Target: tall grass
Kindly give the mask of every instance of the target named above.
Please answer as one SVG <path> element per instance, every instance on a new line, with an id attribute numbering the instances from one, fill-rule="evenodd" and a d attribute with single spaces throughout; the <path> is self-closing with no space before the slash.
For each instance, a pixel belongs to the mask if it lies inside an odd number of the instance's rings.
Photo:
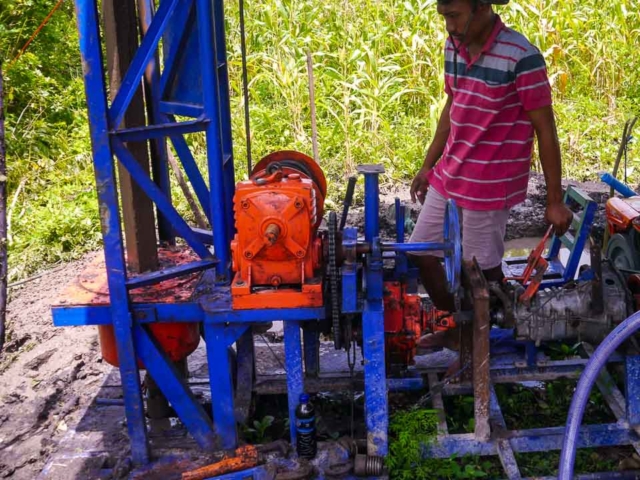
<path id="1" fill-rule="evenodd" d="M 331 197 L 336 199 L 345 185 L 344 179 L 361 163 L 383 163 L 386 169 L 385 182 L 408 181 L 419 168 L 443 105 L 443 62 L 444 26 L 436 11 L 435 0 L 384 1 L 380 0 L 246 0 L 246 10 L 253 154 L 256 159 L 276 149 L 294 148 L 311 154 L 311 137 L 306 52 L 313 54 L 321 164 L 329 176 Z M 7 72 L 7 131 L 10 199 L 16 200 L 11 211 L 11 278 L 19 278 L 46 264 L 70 258 L 98 245 L 100 240 L 78 48 L 72 3 L 67 1 L 17 64 Z M 564 176 L 592 180 L 597 171 L 610 168 L 625 118 L 639 113 L 640 63 L 637 51 L 640 28 L 640 1 L 619 0 L 605 4 L 595 0 L 512 0 L 507 7 L 497 7 L 505 22 L 525 34 L 543 53 L 547 60 L 554 91 L 564 162 Z M 45 0 L 2 0 L 0 7 L 0 57 L 9 61 L 52 6 Z M 237 1 L 229 1 L 226 6 L 235 154 L 238 178 L 246 176 L 240 48 Z M 191 135 L 189 139 L 201 163 L 206 160 L 202 135 Z M 640 180 L 633 149 L 629 172 L 632 183 Z M 176 194 L 179 210 L 188 212 L 185 201 Z"/>
<path id="2" fill-rule="evenodd" d="M 331 178 L 337 182 L 352 172 L 359 162 L 381 162 L 386 166 L 388 181 L 409 179 L 419 167 L 435 127 L 443 102 L 443 60 L 444 26 L 436 11 L 435 0 L 392 2 L 369 0 L 288 1 L 284 0 L 247 2 L 247 24 L 253 142 L 258 156 L 274 148 L 295 148 L 310 152 L 310 126 L 306 70 L 304 60 L 306 50 L 311 50 L 314 60 L 321 159 Z M 564 175 L 581 179 L 593 178 L 596 171 L 609 168 L 617 147 L 616 143 L 626 116 L 637 114 L 640 91 L 640 66 L 637 49 L 640 26 L 640 3 L 632 0 L 622 0 L 605 5 L 595 0 L 538 0 L 534 1 L 511 1 L 508 6 L 496 8 L 506 23 L 526 35 L 545 54 L 553 87 L 564 159 Z M 231 68 L 237 156 L 244 153 L 239 76 L 240 59 L 236 3 L 228 3 Z"/>

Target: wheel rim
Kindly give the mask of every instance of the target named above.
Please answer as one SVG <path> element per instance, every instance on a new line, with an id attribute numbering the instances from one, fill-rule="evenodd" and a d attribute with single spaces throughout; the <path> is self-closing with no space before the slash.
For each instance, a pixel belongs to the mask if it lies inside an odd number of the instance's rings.
<path id="1" fill-rule="evenodd" d="M 460 228 L 458 212 L 456 204 L 454 200 L 451 199 L 447 201 L 447 206 L 445 211 L 444 230 L 443 238 L 445 243 L 449 243 L 452 245 L 444 251 L 444 260 L 449 292 L 454 293 L 459 289 L 462 257 L 462 252 Z"/>

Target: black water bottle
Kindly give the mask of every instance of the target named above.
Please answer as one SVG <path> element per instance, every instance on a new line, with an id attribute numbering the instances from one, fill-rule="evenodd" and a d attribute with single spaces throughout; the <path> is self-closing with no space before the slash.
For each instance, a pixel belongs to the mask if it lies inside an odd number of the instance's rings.
<path id="1" fill-rule="evenodd" d="M 300 394 L 299 404 L 296 409 L 296 429 L 297 435 L 296 448 L 298 456 L 302 458 L 312 459 L 316 456 L 317 450 L 316 430 L 315 421 L 315 411 L 314 406 L 310 403 L 308 394 Z"/>

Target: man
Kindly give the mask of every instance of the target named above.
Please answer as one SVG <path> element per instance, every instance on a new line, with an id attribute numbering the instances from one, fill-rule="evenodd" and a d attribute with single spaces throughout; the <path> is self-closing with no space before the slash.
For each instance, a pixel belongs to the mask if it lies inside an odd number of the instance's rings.
<path id="1" fill-rule="evenodd" d="M 539 51 L 522 35 L 505 26 L 490 4 L 507 4 L 509 0 L 437 0 L 438 13 L 444 18 L 449 36 L 445 48 L 445 88 L 447 100 L 423 165 L 410 187 L 412 201 L 419 200 L 423 205 L 410 242 L 441 242 L 446 199 L 454 199 L 459 207 L 462 231 L 463 255 L 465 259 L 476 258 L 488 281 L 500 281 L 504 278 L 501 265 L 504 248 L 504 237 L 510 208 L 526 198 L 534 135 L 537 140 L 547 188 L 546 220 L 553 225 L 556 234 L 561 235 L 571 226 L 572 214 L 564 204 L 561 183 L 561 159 L 545 62 Z M 445 274 L 438 258 L 430 254 L 412 256 L 420 270 L 423 284 L 439 310 L 454 311 L 454 302 L 446 287 Z"/>

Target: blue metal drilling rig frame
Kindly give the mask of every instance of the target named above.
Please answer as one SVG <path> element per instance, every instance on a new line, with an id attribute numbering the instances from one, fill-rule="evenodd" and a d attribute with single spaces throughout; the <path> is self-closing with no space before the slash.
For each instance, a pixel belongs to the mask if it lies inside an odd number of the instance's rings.
<path id="1" fill-rule="evenodd" d="M 317 369 L 317 332 L 304 330 L 304 350 L 300 328 L 306 323 L 326 318 L 325 307 L 233 309 L 230 285 L 232 280 L 230 247 L 234 234 L 234 201 L 235 183 L 223 0 L 161 0 L 156 11 L 153 0 L 141 0 L 140 15 L 145 33 L 116 94 L 108 103 L 97 0 L 75 0 L 103 237 L 109 302 L 97 304 L 77 302 L 72 298 L 52 309 L 56 326 L 98 325 L 114 327 L 133 463 L 140 467 L 150 460 L 138 360 L 143 363 L 200 447 L 208 451 L 234 448 L 238 445 L 237 420 L 247 415 L 242 410 L 253 388 L 254 369 L 252 325 L 283 320 L 291 442 L 295 443 L 295 407 L 305 387 L 305 371 Z M 394 254 L 396 278 L 407 278 L 408 270 L 405 252 L 443 250 L 451 292 L 459 289 L 461 265 L 460 231 L 455 203 L 450 203 L 442 244 L 404 244 L 403 208 L 397 206 L 397 243 L 385 243 L 380 241 L 379 177 L 383 170 L 376 166 L 361 166 L 365 187 L 365 218 L 364 241 L 359 241 L 356 229 L 344 229 L 341 247 L 345 255 L 361 263 L 345 262 L 341 268 L 341 313 L 362 315 L 367 455 L 386 456 L 388 452 L 388 390 L 416 390 L 439 384 L 433 371 L 426 381 L 420 372 L 389 379 L 385 367 L 383 260 Z M 446 435 L 446 424 L 441 426 L 439 442 L 425 450 L 425 454 L 447 458 L 451 454 L 499 455 L 509 478 L 521 478 L 513 453 L 560 449 L 562 428 L 507 431 L 491 382 L 542 380 L 578 374 L 585 361 L 540 362 L 534 342 L 512 343 L 513 348 L 525 347 L 524 361 L 493 363 L 476 401 L 476 428 L 490 425 L 505 435 L 489 438 L 486 432 L 466 435 Z M 160 239 L 171 243 L 174 236 L 181 237 L 198 258 L 149 273 L 134 275 L 128 274 L 122 231 L 114 156 L 157 207 Z M 207 351 L 212 399 L 212 420 L 191 391 L 182 375 L 149 331 L 151 325 L 170 323 L 201 323 Z M 636 401 L 640 374 L 638 357 L 627 357 L 627 404 L 621 405 L 619 395 L 609 393 L 621 424 L 584 426 L 578 443 L 580 447 L 638 444 L 638 437 L 629 425 L 640 425 L 640 401 Z M 553 238 L 550 266 L 543 287 L 557 286 L 573 280 L 593 219 L 595 204 L 575 190 L 569 190 L 566 201 L 582 202 L 583 214 L 575 220 L 576 237 Z M 172 205 L 167 160 L 167 139 L 172 143 L 212 229 L 208 231 L 191 227 Z M 139 289 L 199 273 L 198 285 L 186 298 L 151 301 L 136 294 Z M 122 128 L 123 118 L 143 80 L 151 105 L 145 127 Z M 128 147 L 128 142 L 154 142 L 160 160 L 152 178 L 141 168 Z M 184 135 L 205 132 L 208 179 L 203 178 Z M 449 384 L 432 393 L 435 408 L 442 408 L 442 394 L 468 393 L 470 387 L 464 383 L 458 386 Z M 237 387 L 234 387 L 229 349 L 234 343 L 237 353 Z M 556 258 L 562 242 L 572 250 L 566 268 Z M 527 260 L 506 262 L 505 269 L 517 277 Z M 494 329 L 492 341 L 506 347 L 505 336 L 514 333 Z M 471 357 L 471 350 L 462 346 L 461 359 Z M 486 351 L 472 353 L 488 357 L 489 335 L 487 330 Z M 161 42 L 163 62 L 159 64 L 157 52 Z M 359 292 L 363 281 L 367 291 Z"/>

